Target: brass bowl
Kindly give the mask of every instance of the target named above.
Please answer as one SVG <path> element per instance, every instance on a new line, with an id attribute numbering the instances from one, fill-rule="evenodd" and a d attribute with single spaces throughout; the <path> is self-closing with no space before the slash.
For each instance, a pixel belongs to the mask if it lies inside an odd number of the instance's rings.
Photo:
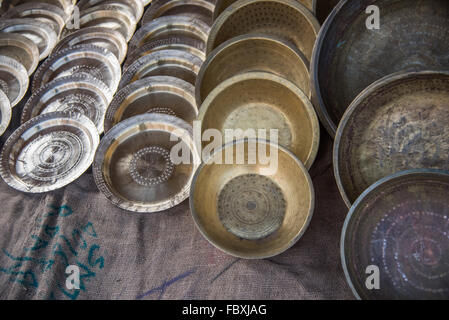
<path id="1" fill-rule="evenodd" d="M 198 114 L 198 112 L 194 97 L 194 89 L 193 85 L 183 80 L 174 77 L 166 76 L 152 76 L 134 82 L 126 86 L 117 92 L 109 106 L 105 118 L 105 131 L 109 131 L 114 126 L 118 123 L 133 116 L 146 113 L 160 113 L 175 116 L 183 120 L 192 125 Z"/>
<path id="2" fill-rule="evenodd" d="M 449 192 L 449 172 L 425 169 L 400 172 L 376 182 L 357 199 L 346 218 L 340 242 L 342 263 L 346 278 L 355 296 L 360 299 L 402 300 L 407 299 L 418 300 L 449 299 L 449 255 L 448 220 L 449 204 L 447 200 Z M 366 285 L 368 276 L 375 275 L 372 269 L 367 272 L 368 266 L 377 266 L 379 273 L 379 288 L 369 290 Z"/>
<path id="3" fill-rule="evenodd" d="M 223 12 L 215 21 L 211 29 L 207 44 L 207 54 L 224 42 L 234 37 L 244 34 L 261 34 L 277 37 L 297 47 L 306 57 L 310 61 L 314 44 L 320 28 L 319 23 L 310 11 L 306 7 L 295 0 L 239 0 Z"/>
<path id="4" fill-rule="evenodd" d="M 103 133 L 103 126 L 105 113 L 113 94 L 105 84 L 97 79 L 87 74 L 74 74 L 74 75 L 58 78 L 48 83 L 35 92 L 29 99 L 23 108 L 21 119 L 22 124 L 31 119 L 39 115 L 56 111 L 72 112 L 73 113 L 78 112 L 88 117 L 96 126 L 99 133 Z"/>
<path id="5" fill-rule="evenodd" d="M 384 177 L 402 170 L 428 168 L 449 170 L 448 156 L 449 152 L 449 112 L 449 72 L 425 72 L 401 73 L 386 77 L 373 84 L 363 91 L 353 102 L 344 115 L 337 131 L 334 148 L 334 168 L 336 180 L 345 203 L 350 206 L 362 192 L 375 182 Z"/>
<path id="6" fill-rule="evenodd" d="M 82 11 L 86 10 L 95 6 L 103 5 L 114 6 L 118 8 L 122 11 L 127 11 L 133 15 L 136 22 L 141 19 L 144 11 L 144 6 L 141 0 L 81 0 L 77 2 L 78 10 Z"/>
<path id="7" fill-rule="evenodd" d="M 346 109 L 357 95 L 369 85 L 387 75 L 401 71 L 438 70 L 449 70 L 449 60 L 447 56 L 449 49 L 449 13 L 448 2 L 443 0 L 401 0 L 397 1 L 379 0 L 374 3 L 380 10 L 380 30 L 369 30 L 366 25 L 366 20 L 369 15 L 365 13 L 366 8 L 374 2 L 369 0 L 353 1 L 344 1 L 339 3 L 324 24 L 316 44 L 311 65 L 311 72 L 314 97 L 314 103 L 321 121 L 331 135 L 335 135 L 336 129 Z"/>
<path id="8" fill-rule="evenodd" d="M 276 38 L 268 36 L 246 35 L 241 35 L 225 42 L 208 55 L 207 59 L 203 64 L 197 77 L 196 86 L 196 100 L 199 107 L 209 93 L 218 85 L 225 80 L 235 75 L 251 71 L 263 71 L 272 73 L 282 77 L 292 82 L 296 85 L 310 98 L 311 94 L 309 83 L 308 63 L 304 56 L 293 46 Z"/>
<path id="9" fill-rule="evenodd" d="M 136 32 L 129 43 L 129 50 L 132 51 L 150 41 L 162 39 L 172 36 L 196 39 L 206 43 L 207 41 L 210 29 L 209 26 L 200 20 L 192 17 L 176 16 L 166 16 L 157 18 L 150 22 L 145 24 L 140 28 Z"/>
<path id="10" fill-rule="evenodd" d="M 93 160 L 95 152 L 99 142 L 99 136 L 95 126 L 88 118 L 78 113 L 73 114 L 61 112 L 52 112 L 35 117 L 22 125 L 12 133 L 3 146 L 0 159 L 0 174 L 3 180 L 11 187 L 22 192 L 39 193 L 59 189 L 74 181 L 89 168 Z"/>
<path id="11" fill-rule="evenodd" d="M 120 89 L 129 84 L 146 77 L 163 75 L 176 77 L 186 81 L 194 85 L 196 80 L 197 75 L 201 67 L 203 61 L 198 57 L 190 53 L 177 50 L 160 50 L 141 57 L 129 66 L 123 73 L 119 87 Z"/>
<path id="12" fill-rule="evenodd" d="M 119 83 L 121 75 L 121 71 L 120 64 L 114 54 L 107 49 L 93 45 L 88 44 L 84 44 L 68 48 L 60 51 L 53 55 L 43 62 L 37 70 L 33 78 L 32 89 L 33 93 L 46 84 L 56 78 L 76 74 L 88 74 L 101 81 L 109 87 L 111 92 L 115 92 Z"/>
<path id="13" fill-rule="evenodd" d="M 75 6 L 76 0 L 41 0 L 37 1 L 31 0 L 10 0 L 9 2 L 11 7 L 15 7 L 25 3 L 34 2 L 44 3 L 47 4 L 54 5 L 64 10 L 65 14 L 69 17 L 73 11 Z"/>
<path id="14" fill-rule="evenodd" d="M 278 130 L 278 138 L 279 144 L 293 152 L 304 164 L 306 168 L 310 168 L 313 163 L 317 153 L 320 133 L 318 120 L 312 105 L 304 93 L 291 82 L 273 74 L 262 72 L 250 72 L 229 78 L 216 87 L 208 96 L 200 107 L 198 118 L 201 122 L 201 134 L 210 129 L 216 129 L 222 132 L 222 137 L 226 137 L 225 129 L 241 129 L 245 131 L 252 128 L 257 133 L 259 129 L 266 130 L 274 129 Z M 268 131 L 265 138 L 268 139 L 270 134 Z M 208 144 L 204 140 L 203 147 Z"/>
<path id="15" fill-rule="evenodd" d="M 12 109 L 11 111 L 11 106 L 8 98 L 2 90 L 0 88 L 0 136 L 4 133 L 9 125 L 11 119 Z"/>
<path id="16" fill-rule="evenodd" d="M 28 75 L 31 75 L 35 70 L 39 62 L 39 51 L 35 43 L 30 41 L 27 37 L 17 33 L 12 33 L 0 32 L 0 56 L 6 56 L 15 59 L 25 67 Z"/>
<path id="17" fill-rule="evenodd" d="M 195 174 L 190 193 L 190 207 L 195 224 L 203 236 L 217 248 L 231 255 L 247 259 L 259 259 L 271 257 L 281 253 L 295 244 L 304 233 L 311 219 L 314 209 L 314 191 L 312 182 L 306 168 L 292 153 L 277 145 L 251 139 L 235 141 L 220 148 L 209 158 L 202 163 Z M 274 173 L 256 154 L 260 149 L 264 155 L 268 149 L 277 163 L 277 169 Z M 223 164 L 227 154 L 232 153 L 234 163 L 242 156 L 241 164 Z"/>
<path id="18" fill-rule="evenodd" d="M 151 5 L 146 11 L 142 19 L 142 25 L 150 22 L 153 20 L 162 16 L 179 15 L 192 17 L 200 20 L 204 22 L 209 25 L 213 24 L 212 23 L 212 19 L 215 5 L 210 2 L 205 0 L 154 0 Z"/>
<path id="19" fill-rule="evenodd" d="M 27 71 L 23 65 L 16 60 L 11 58 L 7 56 L 0 56 L 0 89 L 5 93 L 8 98 L 10 102 L 11 107 L 16 106 L 21 100 L 24 96 L 28 88 L 29 80 L 28 76 Z"/>
<path id="20" fill-rule="evenodd" d="M 171 208 L 187 199 L 193 175 L 199 164 L 199 157 L 192 135 L 192 127 L 181 119 L 172 116 L 152 113 L 140 115 L 127 119 L 119 123 L 106 133 L 101 142 L 96 154 L 93 166 L 93 170 L 95 181 L 98 187 L 111 202 L 123 209 L 138 212 L 157 212 Z M 185 155 L 188 160 L 178 164 L 170 155 L 173 148 L 180 145 L 190 153 Z"/>
<path id="21" fill-rule="evenodd" d="M 64 49 L 84 44 L 91 44 L 108 49 L 116 56 L 120 63 L 122 63 L 127 53 L 127 43 L 124 37 L 119 31 L 101 27 L 86 27 L 71 33 L 58 42 L 53 51 L 53 54 Z"/>

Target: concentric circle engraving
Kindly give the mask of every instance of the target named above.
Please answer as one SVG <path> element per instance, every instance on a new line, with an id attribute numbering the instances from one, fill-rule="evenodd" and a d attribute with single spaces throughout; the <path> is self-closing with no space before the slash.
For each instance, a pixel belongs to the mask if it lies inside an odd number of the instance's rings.
<path id="1" fill-rule="evenodd" d="M 150 109 L 146 112 L 150 113 L 154 113 L 165 114 L 173 116 L 177 116 L 175 112 L 170 108 L 166 107 L 155 107 Z"/>
<path id="2" fill-rule="evenodd" d="M 152 146 L 141 149 L 133 155 L 129 168 L 132 179 L 137 183 L 141 185 L 150 187 L 158 185 L 169 180 L 173 173 L 174 169 L 174 165 L 170 159 L 170 153 L 165 148 L 157 146 Z"/>

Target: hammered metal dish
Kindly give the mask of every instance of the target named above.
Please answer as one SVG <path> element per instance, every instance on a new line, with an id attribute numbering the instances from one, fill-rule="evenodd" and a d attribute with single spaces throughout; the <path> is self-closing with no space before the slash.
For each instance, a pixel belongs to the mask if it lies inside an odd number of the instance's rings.
<path id="1" fill-rule="evenodd" d="M 221 14 L 215 21 L 211 29 L 207 44 L 207 54 L 224 42 L 234 37 L 245 34 L 253 34 L 275 36 L 297 47 L 306 57 L 310 61 L 314 44 L 320 28 L 319 23 L 310 11 L 303 5 L 294 0 L 239 0 Z"/>
<path id="2" fill-rule="evenodd" d="M 112 52 L 116 56 L 120 63 L 122 63 L 127 53 L 127 42 L 121 33 L 116 30 L 113 30 L 101 27 L 87 27 L 71 33 L 61 40 L 54 48 L 53 53 L 78 45 L 86 44 L 90 44 L 105 48 Z"/>
<path id="3" fill-rule="evenodd" d="M 333 137 L 339 122 L 345 111 L 355 97 L 370 84 L 383 77 L 400 71 L 439 70 L 449 70 L 449 2 L 445 0 L 400 0 L 396 1 L 384 0 L 378 0 L 375 5 L 379 7 L 381 15 L 381 26 L 379 30 L 369 30 L 366 26 L 366 21 L 370 14 L 365 13 L 366 7 L 374 2 L 368 0 L 358 1 L 341 1 L 326 21 L 320 33 L 314 52 L 311 67 L 312 82 L 314 94 L 314 103 L 321 121 Z"/>
<path id="4" fill-rule="evenodd" d="M 34 72 L 38 64 L 39 60 L 39 50 L 35 44 L 26 37 L 20 34 L 16 33 L 12 33 L 0 32 L 0 56 L 6 56 L 16 60 L 24 66 L 27 70 L 27 74 L 30 75 Z"/>
<path id="5" fill-rule="evenodd" d="M 46 84 L 56 78 L 76 74 L 88 74 L 101 81 L 109 87 L 111 92 L 116 92 L 120 80 L 121 74 L 120 64 L 115 55 L 107 49 L 93 45 L 87 44 L 83 44 L 62 50 L 56 53 L 43 62 L 36 72 L 33 79 L 32 88 L 33 93 Z"/>
<path id="6" fill-rule="evenodd" d="M 16 19 L 10 19 L 0 20 L 0 32 L 16 33 L 20 34 L 26 37 L 34 43 L 35 43 L 39 50 L 39 59 L 42 60 L 48 56 L 56 44 L 58 40 L 58 36 L 51 26 L 45 23 L 38 21 L 34 19 L 26 18 L 20 18 Z"/>
<path id="7" fill-rule="evenodd" d="M 2 90 L 0 88 L 0 136 L 4 133 L 9 125 L 11 119 L 12 109 L 11 111 L 11 106 L 8 98 Z"/>
<path id="8" fill-rule="evenodd" d="M 107 132 L 101 142 L 94 160 L 93 169 L 95 181 L 98 187 L 112 203 L 123 209 L 138 212 L 157 212 L 171 208 L 187 199 L 193 175 L 200 161 L 193 139 L 191 126 L 181 119 L 172 116 L 152 113 L 140 115 L 122 121 Z M 179 147 L 187 151 L 181 155 L 187 158 L 178 165 L 176 159 L 172 158 L 171 152 Z"/>
<path id="9" fill-rule="evenodd" d="M 191 124 L 196 119 L 198 112 L 194 96 L 194 86 L 186 81 L 174 77 L 164 76 L 154 76 L 136 81 L 119 90 L 110 104 L 105 117 L 105 131 L 109 130 L 118 123 L 133 116 L 146 113 L 153 113 L 168 114 L 179 118 Z"/>
<path id="10" fill-rule="evenodd" d="M 225 129 L 240 129 L 244 131 L 251 129 L 255 130 L 257 135 L 258 130 L 266 130 L 266 140 L 271 136 L 271 129 L 277 130 L 279 144 L 293 152 L 304 164 L 309 169 L 313 163 L 318 149 L 320 132 L 318 119 L 311 103 L 304 93 L 291 82 L 273 74 L 262 72 L 251 72 L 237 75 L 226 80 L 216 87 L 207 97 L 199 109 L 199 114 L 198 118 L 201 122 L 201 134 L 210 129 L 216 129 L 222 133 L 222 137 L 226 137 Z M 209 143 L 203 141 L 203 148 Z M 237 139 L 242 137 L 236 135 Z"/>
<path id="11" fill-rule="evenodd" d="M 449 204 L 447 200 L 449 192 L 449 173 L 445 171 L 427 170 L 413 170 L 398 173 L 378 181 L 361 195 L 354 204 L 346 218 L 341 238 L 341 257 L 344 271 L 348 282 L 355 296 L 360 299 L 402 299 L 449 300 Z M 369 266 L 379 267 L 379 290 L 368 290 L 366 285 L 368 275 L 366 271 Z"/>
<path id="12" fill-rule="evenodd" d="M 19 103 L 25 94 L 28 88 L 29 82 L 28 74 L 26 69 L 20 62 L 7 56 L 0 56 L 0 90 L 2 90 L 8 98 L 10 102 L 11 107 L 13 107 Z"/>
<path id="13" fill-rule="evenodd" d="M 29 98 L 23 109 L 21 119 L 21 124 L 41 114 L 57 111 L 71 112 L 73 113 L 78 112 L 88 117 L 96 126 L 99 133 L 103 133 L 103 126 L 105 113 L 110 101 L 112 100 L 112 93 L 104 83 L 93 77 L 86 74 L 77 74 L 55 79 L 38 90 Z"/>
<path id="14" fill-rule="evenodd" d="M 344 115 L 337 131 L 334 148 L 334 168 L 336 180 L 345 203 L 349 206 L 367 188 L 373 183 L 386 176 L 403 170 L 427 168 L 449 170 L 449 72 L 428 72 L 424 71 L 416 73 L 401 73 L 386 77 L 373 84 L 363 91 L 354 101 Z"/>
<path id="15" fill-rule="evenodd" d="M 281 253 L 291 247 L 301 238 L 308 226 L 314 210 L 314 191 L 312 182 L 306 168 L 292 153 L 277 145 L 251 139 L 237 141 L 218 150 L 200 166 L 195 174 L 190 193 L 190 209 L 197 228 L 208 241 L 219 249 L 231 255 L 247 259 L 259 259 L 271 257 Z M 276 167 L 271 168 L 259 154 L 267 155 L 267 149 L 276 162 Z M 225 164 L 226 154 L 230 154 L 235 164 Z M 238 164 L 238 158 L 244 159 Z"/>
<path id="16" fill-rule="evenodd" d="M 151 5 L 146 11 L 142 19 L 142 25 L 150 22 L 153 20 L 162 16 L 178 15 L 187 16 L 198 19 L 204 22 L 209 25 L 213 24 L 212 23 L 212 19 L 215 5 L 205 0 L 154 0 Z"/>
<path id="17" fill-rule="evenodd" d="M 3 180 L 11 187 L 20 191 L 32 193 L 45 192 L 61 188 L 72 182 L 88 169 L 93 160 L 95 151 L 99 142 L 99 136 L 95 126 L 87 117 L 78 113 L 53 112 L 36 117 L 21 125 L 8 139 L 3 147 L 0 159 L 0 174 Z"/>
<path id="18" fill-rule="evenodd" d="M 76 3 L 80 11 L 86 10 L 95 6 L 103 5 L 114 6 L 118 8 L 122 11 L 127 11 L 133 15 L 136 22 L 141 19 L 144 11 L 144 7 L 141 0 L 81 0 Z"/>
<path id="19" fill-rule="evenodd" d="M 194 85 L 199 71 L 203 62 L 200 58 L 190 53 L 176 50 L 161 50 L 149 54 L 142 57 L 137 60 L 126 69 L 123 74 L 120 83 L 119 88 L 121 88 L 140 79 L 151 76 L 159 76 L 163 75 L 176 77 L 186 81 Z"/>
<path id="20" fill-rule="evenodd" d="M 13 7 L 19 6 L 19 5 L 32 2 L 36 2 L 54 5 L 64 10 L 65 14 L 69 17 L 73 11 L 75 6 L 76 0 L 37 0 L 39 1 L 33 0 L 11 0 L 10 2 L 10 6 Z"/>
<path id="21" fill-rule="evenodd" d="M 225 42 L 209 54 L 206 60 L 203 64 L 197 77 L 195 88 L 197 105 L 200 106 L 209 93 L 218 85 L 225 80 L 235 75 L 252 71 L 263 71 L 272 73 L 282 77 L 296 84 L 310 99 L 311 95 L 309 81 L 308 63 L 304 56 L 294 47 L 276 38 L 268 36 L 246 35 L 241 35 Z"/>
<path id="22" fill-rule="evenodd" d="M 200 20 L 191 17 L 177 16 L 166 16 L 155 19 L 139 28 L 129 42 L 129 47 L 130 51 L 142 46 L 146 43 L 150 41 L 163 39 L 174 36 L 178 37 L 196 39 L 206 43 L 207 41 L 210 29 L 209 26 Z"/>

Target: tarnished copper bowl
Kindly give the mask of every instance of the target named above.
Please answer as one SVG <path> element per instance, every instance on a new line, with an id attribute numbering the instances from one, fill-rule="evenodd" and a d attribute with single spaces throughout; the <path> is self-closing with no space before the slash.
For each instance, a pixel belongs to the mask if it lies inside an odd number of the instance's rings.
<path id="1" fill-rule="evenodd" d="M 380 179 L 391 174 L 408 169 L 428 168 L 449 170 L 449 126 L 449 72 L 424 72 L 414 73 L 401 73 L 386 77 L 373 84 L 363 91 L 354 101 L 344 115 L 337 131 L 334 148 L 334 167 L 336 180 L 343 198 L 348 206 L 369 186 Z"/>
<path id="2" fill-rule="evenodd" d="M 279 144 L 293 152 L 304 164 L 306 168 L 310 168 L 317 154 L 320 133 L 318 120 L 312 105 L 304 93 L 291 82 L 273 74 L 262 72 L 250 72 L 229 78 L 216 87 L 208 96 L 200 107 L 198 118 L 201 122 L 201 130 L 202 134 L 209 129 L 216 129 L 222 132 L 222 137 L 226 137 L 226 129 L 242 129 L 244 134 L 247 129 L 252 129 L 258 134 L 258 129 L 266 131 L 266 140 L 270 137 L 270 129 L 277 130 Z M 204 140 L 203 147 L 208 144 Z M 241 138 L 237 134 L 236 138 Z"/>
<path id="3" fill-rule="evenodd" d="M 197 227 L 205 238 L 220 250 L 235 256 L 248 259 L 258 259 L 271 257 L 281 253 L 295 244 L 304 233 L 311 219 L 314 209 L 314 191 L 312 182 L 306 168 L 292 153 L 277 145 L 251 139 L 236 141 L 219 149 L 198 168 L 190 192 L 190 206 L 192 215 Z M 260 158 L 260 154 L 265 155 L 268 150 L 277 163 L 277 170 L 273 170 Z M 229 158 L 235 163 L 242 157 L 240 164 L 225 164 L 226 153 L 230 154 Z"/>
<path id="4" fill-rule="evenodd" d="M 370 84 L 387 75 L 401 71 L 434 70 L 449 70 L 449 60 L 447 56 L 449 49 L 449 9 L 448 2 L 444 0 L 401 0 L 397 1 L 383 0 L 376 1 L 375 5 L 380 8 L 380 29 L 368 29 L 366 25 L 367 20 L 370 15 L 366 13 L 366 8 L 374 2 L 367 0 L 358 1 L 341 1 L 331 14 L 323 26 L 316 44 L 311 65 L 312 84 L 314 88 L 314 103 L 321 121 L 331 135 L 334 136 L 338 124 L 347 108 L 355 97 Z"/>
<path id="5" fill-rule="evenodd" d="M 93 166 L 93 170 L 95 181 L 98 187 L 112 203 L 125 210 L 140 212 L 156 212 L 171 208 L 183 201 L 188 197 L 191 182 L 195 171 L 199 164 L 199 155 L 194 143 L 192 133 L 192 127 L 181 119 L 172 116 L 152 113 L 135 116 L 121 122 L 108 131 L 102 140 L 96 154 Z M 182 148 L 181 157 L 186 159 L 174 159 L 171 154 L 177 154 Z"/>
<path id="6" fill-rule="evenodd" d="M 235 75 L 251 71 L 264 71 L 272 73 L 282 77 L 292 82 L 296 85 L 310 98 L 311 94 L 309 83 L 308 63 L 302 54 L 294 47 L 289 44 L 271 36 L 243 35 L 227 41 L 220 46 L 208 55 L 207 59 L 202 66 L 197 78 L 196 85 L 196 99 L 199 107 L 209 93 L 218 85 L 225 80 Z"/>
<path id="7" fill-rule="evenodd" d="M 127 53 L 127 43 L 124 37 L 119 31 L 110 29 L 103 27 L 86 27 L 71 33 L 58 42 L 53 51 L 53 53 L 78 45 L 86 44 L 90 44 L 105 48 L 112 52 L 116 56 L 120 63 L 122 63 Z"/>
<path id="8" fill-rule="evenodd" d="M 207 44 L 207 54 L 224 42 L 234 37 L 244 34 L 261 34 L 277 37 L 297 47 L 306 57 L 310 61 L 314 44 L 320 28 L 319 23 L 310 11 L 306 7 L 295 0 L 239 0 L 223 12 L 215 21 L 211 29 Z"/>
<path id="9" fill-rule="evenodd" d="M 10 103 L 8 98 L 2 90 L 0 88 L 0 136 L 4 133 L 8 126 L 10 122 L 11 118 L 11 113 L 12 115 Z"/>
<path id="10" fill-rule="evenodd" d="M 140 20 L 143 14 L 144 8 L 144 4 L 143 6 L 142 0 L 81 0 L 76 3 L 80 11 L 83 11 L 99 5 L 106 5 L 116 7 L 122 11 L 127 11 L 133 15 L 136 22 Z"/>
<path id="11" fill-rule="evenodd" d="M 29 81 L 27 71 L 23 65 L 16 60 L 7 56 L 0 56 L 0 89 L 5 93 L 8 98 L 10 102 L 11 107 L 13 107 L 19 103 L 25 94 L 28 88 Z"/>
<path id="12" fill-rule="evenodd" d="M 6 56 L 12 58 L 16 60 L 20 63 L 26 68 L 28 75 L 31 75 L 35 70 L 38 64 L 39 60 L 39 51 L 35 43 L 31 41 L 26 37 L 20 34 L 16 33 L 12 33 L 0 32 L 0 56 Z"/>
<path id="13" fill-rule="evenodd" d="M 112 100 L 112 93 L 108 87 L 102 82 L 95 78 L 86 74 L 76 74 L 74 75 L 58 78 L 48 83 L 35 92 L 30 98 L 25 105 L 22 112 L 21 123 L 24 123 L 30 119 L 42 114 L 56 111 L 77 112 L 87 116 L 96 126 L 99 133 L 103 133 L 103 126 L 105 113 L 110 101 Z"/>
<path id="14" fill-rule="evenodd" d="M 9 186 L 20 191 L 34 193 L 46 192 L 60 188 L 72 182 L 88 169 L 92 162 L 99 140 L 99 136 L 95 126 L 86 116 L 76 113 L 53 112 L 38 116 L 21 125 L 8 139 L 3 147 L 0 159 L 0 174 L 2 178 Z"/>
<path id="15" fill-rule="evenodd" d="M 347 280 L 355 296 L 361 299 L 420 299 L 431 300 L 436 299 L 449 300 L 449 216 L 449 204 L 447 200 L 449 192 L 449 172 L 429 170 L 412 170 L 398 173 L 378 181 L 361 195 L 353 205 L 346 219 L 341 238 L 341 258 Z M 376 273 L 378 277 L 378 287 L 374 289 Z"/>
<path id="16" fill-rule="evenodd" d="M 212 18 L 215 6 L 211 2 L 204 0 L 154 0 L 151 5 L 146 11 L 142 19 L 142 25 L 150 22 L 156 18 L 158 18 L 162 16 L 179 15 L 192 17 L 200 20 L 210 25 L 212 24 Z"/>
<path id="17" fill-rule="evenodd" d="M 164 75 L 177 77 L 194 85 L 196 80 L 197 75 L 201 67 L 203 61 L 198 57 L 190 53 L 177 50 L 160 50 L 141 57 L 128 67 L 123 74 L 120 82 L 119 89 L 133 82 L 146 77 Z"/>
<path id="18" fill-rule="evenodd" d="M 126 86 L 117 92 L 109 106 L 105 118 L 105 131 L 110 130 L 113 126 L 122 121 L 133 116 L 146 113 L 156 113 L 172 115 L 184 120 L 190 124 L 196 119 L 198 112 L 194 97 L 194 89 L 193 85 L 183 80 L 174 77 L 166 76 L 152 76 L 134 82 Z"/>
<path id="19" fill-rule="evenodd" d="M 56 78 L 76 74 L 88 74 L 101 81 L 110 88 L 111 92 L 115 92 L 119 83 L 121 75 L 121 71 L 120 64 L 114 54 L 105 48 L 100 47 L 88 44 L 83 44 L 62 50 L 53 55 L 43 62 L 34 75 L 32 86 L 32 91 L 34 92 L 41 87 Z"/>

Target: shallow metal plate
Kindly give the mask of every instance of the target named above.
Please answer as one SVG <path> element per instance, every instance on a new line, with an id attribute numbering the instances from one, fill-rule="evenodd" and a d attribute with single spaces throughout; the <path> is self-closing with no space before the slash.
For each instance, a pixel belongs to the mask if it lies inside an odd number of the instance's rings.
<path id="1" fill-rule="evenodd" d="M 149 54 L 142 57 L 137 60 L 126 69 L 123 74 L 120 82 L 119 89 L 135 81 L 146 77 L 163 75 L 176 77 L 186 81 L 194 85 L 199 71 L 203 62 L 202 59 L 190 53 L 177 50 L 161 50 Z"/>
<path id="2" fill-rule="evenodd" d="M 110 101 L 112 100 L 112 93 L 104 83 L 93 77 L 86 74 L 77 74 L 55 79 L 38 90 L 32 95 L 25 105 L 22 112 L 21 123 L 24 123 L 30 119 L 42 114 L 57 111 L 71 112 L 73 113 L 78 112 L 88 117 L 96 126 L 99 133 L 103 133 L 103 126 L 105 113 Z"/>
<path id="3" fill-rule="evenodd" d="M 211 29 L 207 45 L 207 54 L 224 42 L 234 37 L 244 34 L 263 34 L 277 37 L 297 47 L 306 57 L 310 61 L 314 44 L 320 28 L 319 23 L 310 11 L 303 5 L 294 0 L 240 0 L 225 10 L 215 21 Z"/>
<path id="4" fill-rule="evenodd" d="M 312 182 L 306 168 L 295 156 L 284 148 L 259 140 L 239 140 L 220 149 L 201 165 L 195 174 L 190 193 L 190 206 L 192 215 L 196 225 L 204 237 L 220 250 L 235 256 L 248 259 L 259 259 L 271 257 L 281 253 L 295 244 L 305 232 L 311 219 L 314 209 L 314 191 Z M 273 175 L 265 175 L 263 169 L 269 168 L 256 154 L 266 154 L 268 149 L 270 153 L 277 152 L 278 167 Z M 245 160 L 243 164 L 226 165 L 216 163 L 225 163 L 225 155 L 230 152 L 233 154 L 234 160 L 241 156 Z M 255 159 L 254 164 L 249 163 L 251 158 Z M 246 151 L 251 149 L 254 153 Z"/>
<path id="5" fill-rule="evenodd" d="M 253 128 L 257 133 L 259 129 L 267 130 L 266 139 L 270 137 L 270 129 L 278 130 L 278 143 L 291 151 L 309 168 L 313 163 L 317 153 L 320 133 L 318 119 L 311 103 L 304 93 L 291 82 L 273 74 L 264 72 L 250 72 L 231 77 L 220 84 L 209 94 L 199 109 L 199 114 L 198 118 L 201 122 L 201 133 L 208 129 L 217 129 L 221 131 L 223 137 L 226 137 L 225 129 L 241 129 L 245 131 Z M 204 148 L 209 142 L 203 142 Z"/>
<path id="6" fill-rule="evenodd" d="M 39 50 L 39 59 L 41 60 L 47 57 L 50 53 L 56 44 L 58 40 L 58 36 L 51 26 L 45 23 L 29 18 L 20 18 L 16 19 L 10 19 L 0 20 L 0 32 L 16 33 L 20 34 L 26 37 L 36 44 Z"/>
<path id="7" fill-rule="evenodd" d="M 95 6 L 102 5 L 116 6 L 118 8 L 122 11 L 127 11 L 133 15 L 136 22 L 141 19 L 144 11 L 144 7 L 141 0 L 81 0 L 76 3 L 80 11 L 83 11 L 87 9 L 91 8 Z"/>
<path id="8" fill-rule="evenodd" d="M 5 131 L 10 123 L 12 111 L 11 113 L 11 106 L 8 98 L 2 90 L 0 88 L 0 135 L 2 135 Z"/>
<path id="9" fill-rule="evenodd" d="M 111 51 L 116 56 L 120 63 L 122 63 L 127 53 L 127 43 L 124 37 L 119 31 L 101 27 L 86 27 L 69 34 L 61 40 L 59 42 L 54 48 L 53 53 L 57 52 L 64 49 L 83 44 L 90 44 L 105 48 Z"/>
<path id="10" fill-rule="evenodd" d="M 31 75 L 35 70 L 38 64 L 39 60 L 39 51 L 36 45 L 26 37 L 20 34 L 16 33 L 12 33 L 0 32 L 0 56 L 7 56 L 16 60 L 24 66 L 27 70 L 28 75 Z"/>
<path id="11" fill-rule="evenodd" d="M 77 0 L 38 0 L 40 1 L 32 0 L 11 0 L 10 3 L 12 7 L 13 7 L 26 3 L 33 2 L 37 2 L 54 5 L 64 10 L 65 13 L 68 17 L 73 12 L 76 1 Z"/>
<path id="12" fill-rule="evenodd" d="M 381 25 L 379 30 L 369 30 L 366 26 L 366 20 L 369 15 L 365 13 L 366 7 L 374 2 L 367 0 L 359 1 L 341 1 L 329 17 L 323 27 L 316 45 L 311 66 L 312 84 L 314 88 L 314 104 L 322 122 L 333 137 L 339 122 L 345 111 L 354 98 L 371 83 L 387 75 L 401 71 L 434 70 L 449 70 L 449 2 L 445 0 L 431 0 L 427 1 L 415 0 L 379 0 L 374 4 L 380 8 Z"/>
<path id="13" fill-rule="evenodd" d="M 53 55 L 43 62 L 36 72 L 33 79 L 32 88 L 33 93 L 53 79 L 74 74 L 88 74 L 96 78 L 104 83 L 110 88 L 111 92 L 115 92 L 121 77 L 121 71 L 120 64 L 114 54 L 105 48 L 89 44 L 83 44 L 62 50 Z"/>
<path id="14" fill-rule="evenodd" d="M 272 73 L 282 77 L 296 84 L 310 99 L 311 95 L 309 81 L 308 63 L 304 56 L 294 47 L 289 44 L 271 36 L 243 35 L 234 38 L 225 42 L 209 54 L 198 75 L 195 87 L 197 105 L 200 106 L 209 93 L 218 85 L 225 80 L 235 75 L 251 71 L 263 71 Z"/>
<path id="15" fill-rule="evenodd" d="M 353 102 L 343 117 L 337 132 L 334 148 L 334 168 L 338 186 L 344 200 L 348 206 L 369 186 L 380 179 L 391 174 L 408 169 L 428 168 L 449 170 L 449 72 L 420 72 L 416 73 L 401 73 L 386 77 L 373 84 L 363 91 Z"/>
<path id="16" fill-rule="evenodd" d="M 27 71 L 23 65 L 16 60 L 6 56 L 0 56 L 0 89 L 5 93 L 9 100 L 12 108 L 19 103 L 25 94 L 28 88 L 29 80 L 28 76 Z"/>
<path id="17" fill-rule="evenodd" d="M 383 179 L 372 186 L 360 197 L 350 210 L 345 222 L 341 239 L 341 257 L 346 277 L 356 297 L 363 299 L 445 299 L 449 299 L 449 203 L 447 199 L 449 192 L 449 172 L 426 170 L 415 170 L 398 173 Z M 366 286 L 367 277 L 366 268 L 373 265 L 379 267 L 379 290 L 369 290 Z"/>
<path id="18" fill-rule="evenodd" d="M 2 178 L 9 186 L 20 191 L 34 193 L 45 192 L 58 189 L 72 182 L 88 169 L 93 160 L 95 151 L 99 142 L 99 136 L 95 126 L 87 117 L 78 113 L 71 114 L 62 112 L 53 112 L 36 117 L 21 125 L 8 139 L 3 147 L 0 159 L 0 174 Z"/>
<path id="19" fill-rule="evenodd" d="M 200 20 L 204 22 L 209 25 L 213 24 L 212 23 L 212 19 L 215 6 L 211 2 L 204 0 L 154 0 L 151 5 L 146 11 L 142 19 L 142 25 L 148 23 L 157 18 L 164 16 L 180 15 L 192 17 Z"/>
<path id="20" fill-rule="evenodd" d="M 186 81 L 174 77 L 164 76 L 153 76 L 136 81 L 126 86 L 117 92 L 109 106 L 105 118 L 105 131 L 109 130 L 118 123 L 133 116 L 146 113 L 153 113 L 168 114 L 182 119 L 190 124 L 196 119 L 198 112 L 194 96 L 194 86 Z"/>
<path id="21" fill-rule="evenodd" d="M 107 132 L 101 142 L 94 160 L 93 169 L 95 181 L 98 187 L 112 203 L 126 210 L 140 212 L 155 212 L 168 209 L 182 202 L 188 197 L 190 185 L 195 171 L 199 163 L 199 156 L 193 140 L 191 126 L 181 119 L 172 116 L 152 113 L 140 115 L 122 121 Z M 175 164 L 170 154 L 175 145 L 181 146 L 190 152 L 182 155 L 190 159 L 190 164 Z M 178 141 L 169 137 L 178 137 Z"/>

